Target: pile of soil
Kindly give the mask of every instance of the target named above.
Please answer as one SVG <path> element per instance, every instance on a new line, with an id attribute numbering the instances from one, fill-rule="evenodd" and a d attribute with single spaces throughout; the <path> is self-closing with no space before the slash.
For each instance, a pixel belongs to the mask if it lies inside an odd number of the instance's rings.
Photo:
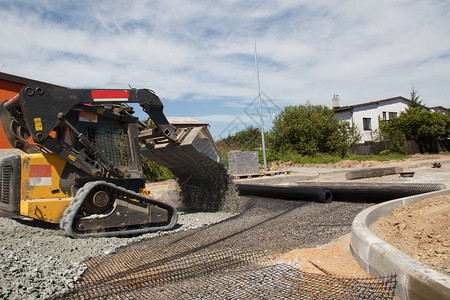
<path id="1" fill-rule="evenodd" d="M 450 227 L 449 223 L 450 213 L 450 194 L 422 200 L 414 204 L 407 206 L 401 205 L 390 215 L 378 220 L 370 229 L 382 239 L 427 266 L 450 277 Z"/>
<path id="2" fill-rule="evenodd" d="M 326 168 L 360 168 L 373 167 L 378 166 L 384 164 L 383 162 L 373 161 L 365 161 L 361 162 L 354 160 L 344 160 L 336 163 L 320 164 L 307 163 L 305 164 L 296 164 L 291 162 L 275 161 L 271 162 L 269 168 L 272 170 L 284 170 L 294 166 L 297 167 L 303 167 Z"/>
<path id="3" fill-rule="evenodd" d="M 268 167 L 272 170 L 285 170 L 291 167 L 302 167 L 325 168 L 359 168 L 376 167 L 380 167 L 388 165 L 399 165 L 411 163 L 412 161 L 437 159 L 444 158 L 444 159 L 449 157 L 445 155 L 428 156 L 422 155 L 414 155 L 413 157 L 403 160 L 391 160 L 386 162 L 374 161 L 362 161 L 362 162 L 354 160 L 343 160 L 337 163 L 319 164 L 308 163 L 304 164 L 297 164 L 290 161 L 286 162 L 278 160 L 279 161 L 272 161 Z"/>
<path id="4" fill-rule="evenodd" d="M 350 243 L 350 233 L 349 233 L 325 245 L 314 248 L 308 248 L 296 249 L 277 257 L 279 263 L 286 263 L 296 267 L 305 272 L 312 273 L 325 274 L 331 276 L 354 277 L 362 278 L 365 277 L 370 277 L 359 265 L 353 257 L 349 247 Z"/>

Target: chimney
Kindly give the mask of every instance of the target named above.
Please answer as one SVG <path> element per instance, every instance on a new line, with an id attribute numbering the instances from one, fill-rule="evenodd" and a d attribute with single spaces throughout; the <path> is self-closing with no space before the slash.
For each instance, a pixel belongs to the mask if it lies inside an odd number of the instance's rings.
<path id="1" fill-rule="evenodd" d="M 332 99 L 332 108 L 339 108 L 341 106 L 340 103 L 340 99 L 338 95 L 336 94 L 335 94 Z"/>

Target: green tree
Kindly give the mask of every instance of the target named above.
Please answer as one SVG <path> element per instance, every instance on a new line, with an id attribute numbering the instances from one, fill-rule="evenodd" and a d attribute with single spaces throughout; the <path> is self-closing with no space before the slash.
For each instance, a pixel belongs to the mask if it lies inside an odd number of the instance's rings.
<path id="1" fill-rule="evenodd" d="M 174 178 L 174 176 L 170 170 L 163 166 L 141 155 L 141 159 L 144 177 L 146 181 L 151 182 L 160 181 L 162 180 Z M 151 128 L 157 128 L 153 121 L 149 118 L 145 119 L 146 120 L 141 120 L 142 124 L 146 126 L 142 129 Z"/>
<path id="2" fill-rule="evenodd" d="M 225 147 L 231 150 L 242 150 L 246 151 L 253 150 L 257 149 L 261 147 L 261 134 L 259 128 L 253 126 L 249 126 L 244 130 L 237 132 L 235 135 L 231 135 L 226 138 L 220 140 L 216 142 L 218 147 Z"/>
<path id="3" fill-rule="evenodd" d="M 271 130 L 268 136 L 269 145 L 272 151 L 280 153 L 285 153 L 294 152 L 303 155 L 313 156 L 318 153 L 339 154 L 343 156 L 348 153 L 353 142 L 358 139 L 355 128 L 352 129 L 348 123 L 339 121 L 333 110 L 325 106 L 319 105 L 311 105 L 308 101 L 307 105 L 291 106 L 286 107 L 280 114 L 276 116 Z"/>
<path id="4" fill-rule="evenodd" d="M 221 155 L 225 162 L 225 165 L 228 165 L 228 152 L 233 150 L 250 151 L 262 151 L 261 134 L 259 128 L 253 126 L 249 126 L 243 130 L 238 132 L 234 135 L 231 135 L 226 138 L 216 141 L 216 145 L 220 151 Z M 264 157 L 260 154 L 260 160 Z"/>
<path id="5" fill-rule="evenodd" d="M 386 123 L 380 122 L 380 129 L 381 135 L 385 140 L 389 140 L 393 142 L 393 144 L 408 140 L 434 140 L 445 139 L 449 137 L 450 121 L 450 117 L 443 113 L 428 111 L 418 96 L 416 91 L 412 87 L 411 96 L 411 101 L 406 111 L 401 113 L 398 117 L 393 119 Z"/>
<path id="6" fill-rule="evenodd" d="M 143 169 L 144 177 L 147 182 L 152 182 L 164 180 L 174 178 L 174 176 L 170 170 L 163 166 L 162 166 L 155 162 L 141 155 L 141 160 Z"/>
<path id="7" fill-rule="evenodd" d="M 380 140 L 385 141 L 391 141 L 390 151 L 396 153 L 402 154 L 406 154 L 407 139 L 405 135 L 399 125 L 395 124 L 399 117 L 389 120 L 389 123 L 383 122 L 379 117 L 380 136 Z"/>
<path id="8" fill-rule="evenodd" d="M 424 107 L 424 106 L 418 95 L 416 90 L 415 90 L 413 86 L 410 93 L 410 102 L 408 105 L 408 109 L 415 109 L 413 108 L 423 109 Z"/>

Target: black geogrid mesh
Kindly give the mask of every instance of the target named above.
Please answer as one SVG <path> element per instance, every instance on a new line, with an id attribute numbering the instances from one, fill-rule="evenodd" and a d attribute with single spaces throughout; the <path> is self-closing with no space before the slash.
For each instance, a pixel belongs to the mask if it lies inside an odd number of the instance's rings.
<path id="1" fill-rule="evenodd" d="M 395 275 L 378 278 L 344 278 L 303 272 L 291 266 L 283 264 L 269 265 L 272 257 L 267 251 L 254 251 L 221 247 L 221 235 L 208 237 L 203 236 L 195 240 L 195 235 L 187 234 L 174 242 L 162 239 L 160 244 L 150 239 L 123 249 L 117 253 L 100 258 L 94 258 L 88 262 L 88 270 L 69 293 L 55 297 L 59 299 L 393 299 L 396 281 Z"/>
<path id="2" fill-rule="evenodd" d="M 333 220 L 334 212 L 339 212 L 335 217 L 341 220 L 346 218 L 350 220 L 354 218 L 353 214 L 342 214 L 343 207 L 348 212 L 351 207 L 359 206 L 353 203 L 349 206 L 333 202 L 324 207 L 317 203 L 279 202 L 258 197 L 242 205 L 242 213 L 223 222 L 193 230 L 181 231 L 138 242 L 119 249 L 116 253 L 102 257 L 96 257 L 87 262 L 88 269 L 72 290 L 64 295 L 56 295 L 54 299 L 262 299 L 392 299 L 396 283 L 396 276 L 390 276 L 379 278 L 338 278 L 330 276 L 306 273 L 289 265 L 273 263 L 277 256 L 288 251 L 299 244 L 303 247 L 316 239 L 310 236 L 318 232 L 323 235 L 328 230 L 340 228 Z M 294 239 L 293 232 L 301 232 L 303 234 Z M 335 234 L 342 235 L 338 229 Z"/>
<path id="3" fill-rule="evenodd" d="M 147 288 L 133 291 L 128 293 L 128 297 L 137 299 L 143 296 L 149 299 L 392 299 L 396 283 L 395 276 L 389 276 L 381 278 L 350 278 L 332 277 L 325 275 L 303 272 L 291 266 L 283 264 L 257 268 L 250 270 L 243 270 L 184 280 L 177 283 L 171 283 L 159 288 Z"/>

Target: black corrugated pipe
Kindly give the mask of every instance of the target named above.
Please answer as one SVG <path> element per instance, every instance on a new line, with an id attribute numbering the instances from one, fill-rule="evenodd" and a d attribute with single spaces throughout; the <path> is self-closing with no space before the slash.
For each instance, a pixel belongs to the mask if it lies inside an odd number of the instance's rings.
<path id="1" fill-rule="evenodd" d="M 241 195 L 250 195 L 275 198 L 291 200 L 314 201 L 328 203 L 333 200 L 340 201 L 349 201 L 372 202 L 378 203 L 409 196 L 440 190 L 448 188 L 443 184 L 411 183 L 367 183 L 327 182 L 301 182 L 285 186 L 246 184 L 236 184 Z"/>
<path id="2" fill-rule="evenodd" d="M 333 200 L 340 201 L 352 201 L 377 202 L 382 202 L 399 198 L 446 189 L 447 187 L 443 184 L 411 183 L 368 183 L 326 182 L 300 182 L 300 183 L 291 184 L 301 189 L 305 187 L 312 188 L 321 188 L 329 190 L 333 195 Z"/>
<path id="3" fill-rule="evenodd" d="M 238 190 L 241 195 L 249 195 L 266 197 L 284 199 L 291 200 L 312 201 L 328 203 L 332 201 L 333 197 L 332 193 L 328 190 L 320 187 L 290 186 L 259 185 L 243 184 L 235 184 Z"/>

